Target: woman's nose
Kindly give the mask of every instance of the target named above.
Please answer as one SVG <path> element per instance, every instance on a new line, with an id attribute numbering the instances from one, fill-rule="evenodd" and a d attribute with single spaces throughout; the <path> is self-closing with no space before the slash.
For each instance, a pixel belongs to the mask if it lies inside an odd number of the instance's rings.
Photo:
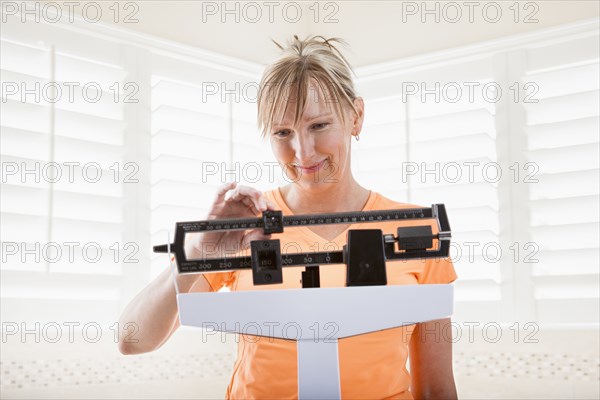
<path id="1" fill-rule="evenodd" d="M 301 134 L 296 135 L 296 139 L 294 148 L 296 157 L 300 162 L 308 162 L 313 161 L 314 149 L 314 141 L 311 136 L 300 133 Z"/>

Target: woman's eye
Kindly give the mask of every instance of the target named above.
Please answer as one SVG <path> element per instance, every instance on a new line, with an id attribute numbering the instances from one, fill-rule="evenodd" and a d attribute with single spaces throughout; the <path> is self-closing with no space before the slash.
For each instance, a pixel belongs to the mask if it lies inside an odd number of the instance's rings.
<path id="1" fill-rule="evenodd" d="M 319 124 L 315 124 L 314 123 L 313 128 L 318 130 L 323 129 L 328 125 L 330 124 L 328 123 L 317 123 Z"/>
<path id="2" fill-rule="evenodd" d="M 284 130 L 282 131 L 278 131 L 273 133 L 274 136 L 279 137 L 285 137 L 289 135 L 289 131 Z"/>

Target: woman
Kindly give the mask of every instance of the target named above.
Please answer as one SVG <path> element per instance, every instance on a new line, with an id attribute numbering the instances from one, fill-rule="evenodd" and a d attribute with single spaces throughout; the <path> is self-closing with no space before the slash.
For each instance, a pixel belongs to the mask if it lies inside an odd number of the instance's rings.
<path id="1" fill-rule="evenodd" d="M 271 145 L 274 155 L 291 180 L 290 184 L 265 193 L 229 182 L 219 189 L 207 219 L 259 216 L 265 209 L 282 210 L 284 215 L 419 207 L 393 201 L 360 185 L 353 177 L 351 170 L 351 137 L 359 138 L 364 116 L 364 102 L 355 92 L 348 63 L 331 42 L 340 40 L 314 37 L 301 40 L 295 35 L 292 43 L 284 49 L 282 57 L 267 68 L 261 80 L 258 103 L 259 126 Z M 440 333 L 448 331 L 448 318 L 339 340 L 341 394 L 343 398 L 457 398 L 452 369 L 452 344 Z M 296 347 L 294 341 L 244 338 L 238 344 L 238 355 L 227 391 L 227 398 L 293 398 L 297 396 L 297 368 Z M 260 231 L 197 234 L 186 239 L 187 258 L 221 257 L 227 248 L 248 248 L 250 240 L 280 239 L 283 253 L 331 250 L 339 250 L 345 244 L 347 229 L 380 228 L 385 233 L 396 233 L 398 221 L 373 224 L 334 225 L 289 228 L 282 234 L 265 235 Z M 121 319 L 122 323 L 133 321 L 139 325 L 138 343 L 120 343 L 121 353 L 130 354 L 151 351 L 161 346 L 179 326 L 174 287 L 171 272 L 167 269 L 129 304 Z M 457 277 L 449 260 L 412 260 L 387 263 L 388 284 L 413 284 L 450 283 Z M 183 275 L 177 277 L 181 291 L 215 291 L 226 285 L 232 290 L 254 290 L 251 271 L 237 271 L 202 275 Z M 321 287 L 345 287 L 345 265 L 321 267 Z M 303 268 L 283 268 L 283 284 L 263 286 L 259 290 L 301 287 L 300 279 Z M 218 249 L 206 255 L 207 243 Z M 410 374 L 405 367 L 410 352 Z"/>

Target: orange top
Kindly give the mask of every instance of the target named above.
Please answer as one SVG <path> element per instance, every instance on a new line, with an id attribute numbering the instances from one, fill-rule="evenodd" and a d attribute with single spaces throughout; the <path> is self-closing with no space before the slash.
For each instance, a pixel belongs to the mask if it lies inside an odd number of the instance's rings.
<path id="1" fill-rule="evenodd" d="M 340 339 L 338 345 L 342 398 L 413 399 L 409 389 L 411 381 L 406 365 L 408 354 L 408 344 L 415 325 L 401 327 Z M 267 398 L 288 399 L 297 398 L 298 393 L 297 378 L 297 357 L 295 341 L 241 335 L 232 377 L 225 396 L 232 399 Z M 452 263 L 447 259 L 417 259 L 386 262 L 388 285 L 415 284 L 439 284 L 453 282 L 457 277 Z M 283 283 L 255 287 L 252 282 L 252 271 L 241 271 L 203 274 L 215 292 L 225 285 L 233 291 L 301 288 L 301 273 L 305 267 L 288 267 L 283 269 Z M 289 228 L 283 234 L 273 234 L 272 239 L 280 239 L 282 254 L 289 253 L 335 250 L 341 250 L 347 239 L 347 230 L 331 241 L 324 239 L 305 226 Z M 432 225 L 433 233 L 438 233 L 438 228 L 434 220 L 415 220 L 354 224 L 347 229 L 382 229 L 383 233 L 397 234 L 396 228 L 404 223 L 408 225 Z M 345 287 L 346 266 L 341 264 L 320 267 L 320 287 Z M 370 196 L 362 211 L 410 208 L 417 208 L 421 206 L 395 202 L 371 190 Z M 285 216 L 293 214 L 283 200 L 279 188 L 265 193 L 266 197 L 277 204 Z"/>

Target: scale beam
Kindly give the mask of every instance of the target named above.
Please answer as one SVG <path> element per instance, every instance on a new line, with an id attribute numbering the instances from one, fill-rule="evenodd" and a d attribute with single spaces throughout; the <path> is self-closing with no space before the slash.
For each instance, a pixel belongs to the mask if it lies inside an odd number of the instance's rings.
<path id="1" fill-rule="evenodd" d="M 281 211 L 265 211 L 262 218 L 232 219 L 183 222 L 177 223 L 174 241 L 170 246 L 170 251 L 175 257 L 179 273 L 198 273 L 219 272 L 252 269 L 258 274 L 257 270 L 264 269 L 267 258 L 271 261 L 274 256 L 265 250 L 261 251 L 260 246 L 268 247 L 274 252 L 278 249 L 279 241 L 254 241 L 252 256 L 223 258 L 187 259 L 184 249 L 185 235 L 189 233 L 254 229 L 261 228 L 267 233 L 281 233 L 286 227 L 354 223 L 373 223 L 389 221 L 402 221 L 428 219 L 436 219 L 438 227 L 438 234 L 422 231 L 428 227 L 398 227 L 398 236 L 380 234 L 384 249 L 384 260 L 393 260 L 447 257 L 449 253 L 451 232 L 444 204 L 436 204 L 429 208 L 419 208 L 395 210 L 384 210 L 287 216 L 283 216 Z M 295 253 L 282 255 L 276 251 L 276 268 L 279 272 L 283 267 L 338 264 L 348 264 L 352 254 L 350 246 L 344 246 L 344 251 Z M 169 245 L 154 246 L 154 252 L 165 253 L 169 251 Z M 430 250 L 433 239 L 438 239 L 437 249 Z M 376 233 L 372 232 L 369 238 L 377 243 Z M 264 283 L 281 283 L 277 278 Z M 267 280 L 274 278 L 267 273 Z"/>

